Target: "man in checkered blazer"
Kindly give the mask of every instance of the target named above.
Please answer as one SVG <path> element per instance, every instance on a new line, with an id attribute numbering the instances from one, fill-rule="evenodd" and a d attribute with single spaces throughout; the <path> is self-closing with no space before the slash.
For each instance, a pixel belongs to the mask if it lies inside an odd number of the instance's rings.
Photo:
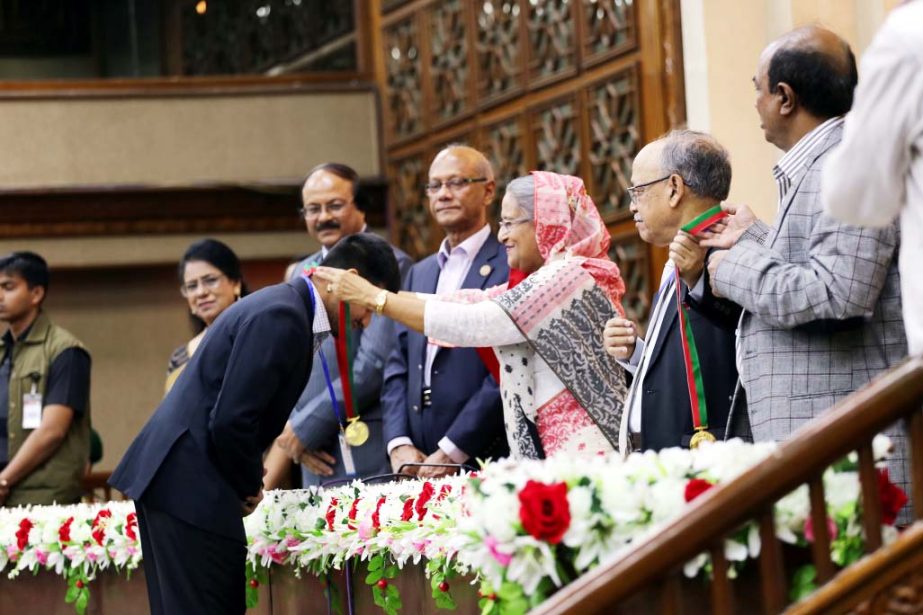
<path id="1" fill-rule="evenodd" d="M 755 80 L 757 108 L 766 139 L 785 152 L 773 171 L 779 190 L 779 209 L 772 227 L 756 219 L 745 206 L 737 209 L 724 231 L 702 243 L 724 249 L 710 255 L 708 266 L 712 291 L 741 305 L 745 309 L 739 324 L 737 358 L 753 440 L 786 440 L 795 430 L 900 361 L 907 354 L 897 264 L 898 230 L 895 224 L 874 230 L 842 224 L 824 214 L 820 194 L 823 160 L 842 137 L 842 116 L 850 109 L 857 76 L 855 60 L 846 42 L 831 32 L 816 26 L 793 31 L 768 46 L 761 56 Z M 900 480 L 902 440 L 896 431 L 898 448 L 892 475 Z"/>

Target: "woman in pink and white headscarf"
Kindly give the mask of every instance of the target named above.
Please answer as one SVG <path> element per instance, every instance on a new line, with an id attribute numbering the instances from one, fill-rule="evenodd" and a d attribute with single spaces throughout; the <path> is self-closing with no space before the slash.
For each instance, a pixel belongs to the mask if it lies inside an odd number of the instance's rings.
<path id="1" fill-rule="evenodd" d="M 607 257 L 611 238 L 580 178 L 546 172 L 535 172 L 511 181 L 502 202 L 499 238 L 506 248 L 511 271 L 511 284 L 483 291 L 461 291 L 448 297 L 385 293 L 382 313 L 445 344 L 473 347 L 492 346 L 500 363 L 500 383 L 507 435 L 513 457 L 534 458 L 559 455 L 592 456 L 617 450 L 618 434 L 627 390 L 624 371 L 603 349 L 602 332 L 607 319 L 622 312 L 620 301 L 625 288 L 616 265 Z M 341 300 L 375 307 L 381 304 L 383 291 L 353 274 L 322 268 L 314 275 L 329 283 Z"/>

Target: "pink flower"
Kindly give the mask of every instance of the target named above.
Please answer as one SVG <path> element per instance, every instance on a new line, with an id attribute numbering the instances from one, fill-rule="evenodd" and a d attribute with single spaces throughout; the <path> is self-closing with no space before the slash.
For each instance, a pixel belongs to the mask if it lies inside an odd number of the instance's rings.
<path id="1" fill-rule="evenodd" d="M 512 560 L 512 554 L 504 553 L 497 548 L 499 543 L 495 537 L 487 536 L 484 541 L 484 543 L 487 547 L 492 557 L 503 567 L 508 567 Z"/>
<path id="2" fill-rule="evenodd" d="M 47 565 L 48 557 L 48 553 L 45 552 L 39 549 L 36 549 L 35 554 L 37 561 L 43 566 Z"/>
<path id="3" fill-rule="evenodd" d="M 368 540 L 375 536 L 377 532 L 375 528 L 373 520 L 371 516 L 366 516 L 359 522 L 358 529 L 358 534 L 361 540 Z"/>
<path id="4" fill-rule="evenodd" d="M 289 536 L 284 542 L 286 548 L 290 548 L 300 545 L 300 540 L 293 536 Z"/>
<path id="5" fill-rule="evenodd" d="M 805 539 L 810 543 L 814 542 L 815 538 L 813 526 L 813 520 L 810 515 L 805 521 L 804 528 Z M 833 519 L 828 516 L 827 519 L 827 525 L 829 540 L 832 541 L 837 538 L 837 527 Z"/>

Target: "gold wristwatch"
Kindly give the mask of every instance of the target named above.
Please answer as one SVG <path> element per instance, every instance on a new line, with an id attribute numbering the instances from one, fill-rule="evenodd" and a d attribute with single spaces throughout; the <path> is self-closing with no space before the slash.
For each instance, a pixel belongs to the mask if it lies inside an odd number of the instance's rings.
<path id="1" fill-rule="evenodd" d="M 373 306 L 375 310 L 376 314 L 381 315 L 386 305 L 388 297 L 388 290 L 381 290 L 374 299 Z"/>

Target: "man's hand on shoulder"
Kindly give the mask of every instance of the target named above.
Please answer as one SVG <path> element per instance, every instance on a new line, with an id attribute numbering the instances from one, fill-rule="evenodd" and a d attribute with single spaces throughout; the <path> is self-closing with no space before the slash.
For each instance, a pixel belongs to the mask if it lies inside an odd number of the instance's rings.
<path id="1" fill-rule="evenodd" d="M 707 248 L 729 249 L 734 246 L 747 229 L 758 219 L 747 205 L 735 205 L 726 203 L 721 206 L 730 214 L 727 218 L 702 233 L 700 245 Z"/>
<path id="2" fill-rule="evenodd" d="M 408 463 L 421 463 L 426 459 L 426 455 L 422 451 L 411 445 L 401 445 L 393 449 L 390 454 L 390 459 L 393 472 L 397 473 L 401 471 L 401 466 Z M 417 476 L 419 468 L 415 467 L 408 467 L 403 470 L 404 473 Z"/>

